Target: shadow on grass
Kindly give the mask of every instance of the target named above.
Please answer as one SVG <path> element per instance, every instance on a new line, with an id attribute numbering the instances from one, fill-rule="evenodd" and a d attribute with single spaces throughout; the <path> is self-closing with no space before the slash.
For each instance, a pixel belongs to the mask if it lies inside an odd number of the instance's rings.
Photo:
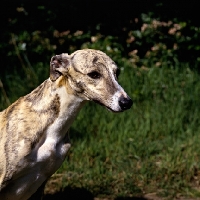
<path id="1" fill-rule="evenodd" d="M 140 197 L 119 197 L 117 198 L 113 199 L 115 200 L 148 200 L 146 198 Z"/>
<path id="2" fill-rule="evenodd" d="M 57 199 L 62 200 L 80 200 L 78 199 L 92 200 L 94 199 L 93 194 L 87 190 L 83 188 L 74 188 L 66 187 L 64 190 L 53 194 L 47 194 L 44 196 L 44 200 L 53 200 Z"/>
<path id="3" fill-rule="evenodd" d="M 73 188 L 67 187 L 62 191 L 58 192 L 54 194 L 46 194 L 43 199 L 46 200 L 57 200 L 55 199 L 64 200 L 82 200 L 80 199 L 89 200 L 95 200 L 95 198 L 93 194 L 89 191 L 84 188 Z M 118 197 L 113 200 L 146 200 L 148 199 L 137 197 Z M 101 198 L 96 198 L 96 200 L 101 200 Z M 102 200 L 106 200 L 106 198 L 102 198 Z M 107 198 L 110 200 L 111 200 L 111 198 Z"/>

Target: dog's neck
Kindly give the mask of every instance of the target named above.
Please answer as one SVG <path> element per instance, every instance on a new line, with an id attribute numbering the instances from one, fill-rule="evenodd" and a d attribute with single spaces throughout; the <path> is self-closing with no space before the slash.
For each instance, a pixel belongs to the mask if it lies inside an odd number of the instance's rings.
<path id="1" fill-rule="evenodd" d="M 48 136 L 54 133 L 54 137 L 64 137 L 64 136 L 74 120 L 76 116 L 82 107 L 84 105 L 85 101 L 76 95 L 72 93 L 68 84 L 62 84 L 63 79 L 54 82 L 49 79 L 42 83 L 39 87 L 34 90 L 28 95 L 24 98 L 29 102 L 31 109 L 37 112 L 41 119 L 44 114 L 47 117 L 44 120 L 41 120 L 41 126 L 45 127 L 49 127 Z"/>
<path id="2" fill-rule="evenodd" d="M 64 129 L 64 131 L 67 131 L 73 122 L 78 113 L 85 103 L 87 101 L 85 101 L 76 95 L 69 91 L 69 88 L 66 88 L 66 85 L 61 85 L 60 87 L 56 89 L 56 92 L 52 91 L 52 94 L 53 96 L 58 95 L 60 102 L 60 109 L 59 114 L 57 120 L 58 123 L 59 121 L 59 128 Z M 52 82 L 52 89 L 55 85 L 53 84 L 58 84 Z M 62 132 L 61 130 L 57 132 Z M 57 87 L 57 85 L 55 86 Z"/>

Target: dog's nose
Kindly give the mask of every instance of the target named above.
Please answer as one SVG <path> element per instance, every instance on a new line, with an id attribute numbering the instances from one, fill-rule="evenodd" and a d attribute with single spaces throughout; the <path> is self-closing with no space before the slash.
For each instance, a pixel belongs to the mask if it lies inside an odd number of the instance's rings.
<path id="1" fill-rule="evenodd" d="M 131 108 L 131 107 L 133 103 L 133 101 L 128 97 L 126 98 L 122 96 L 119 98 L 119 105 L 122 110 L 125 110 Z"/>

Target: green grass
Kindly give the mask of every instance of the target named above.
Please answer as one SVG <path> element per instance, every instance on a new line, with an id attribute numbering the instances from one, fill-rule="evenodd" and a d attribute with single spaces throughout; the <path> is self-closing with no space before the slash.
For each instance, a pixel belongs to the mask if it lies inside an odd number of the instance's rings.
<path id="1" fill-rule="evenodd" d="M 191 70 L 185 65 L 175 68 L 171 68 L 164 66 L 161 68 L 151 68 L 148 70 L 133 68 L 126 62 L 119 80 L 121 84 L 134 100 L 134 105 L 130 110 L 120 114 L 115 114 L 111 113 L 104 108 L 92 103 L 87 104 L 78 116 L 70 131 L 72 146 L 67 159 L 57 173 L 62 175 L 62 182 L 57 186 L 83 187 L 90 191 L 96 196 L 136 196 L 151 192 L 156 192 L 162 196 L 175 197 L 178 195 L 200 197 L 200 191 L 193 189 L 199 186 L 198 180 L 200 171 L 199 159 L 200 155 L 199 141 L 200 137 L 200 126 L 199 122 L 200 110 L 199 98 L 200 92 L 200 86 L 199 75 Z"/>
<path id="2" fill-rule="evenodd" d="M 140 196 L 146 193 L 156 192 L 158 195 L 173 198 L 180 196 L 200 197 L 199 185 L 200 171 L 200 150 L 199 146 L 200 136 L 200 103 L 199 99 L 200 93 L 200 75 L 194 70 L 192 70 L 185 64 L 176 63 L 175 67 L 164 63 L 159 67 L 150 66 L 150 68 L 137 68 L 131 64 L 127 59 L 120 59 L 117 64 L 121 67 L 120 83 L 134 101 L 133 107 L 129 110 L 123 113 L 115 114 L 108 111 L 104 108 L 92 102 L 89 103 L 82 109 L 70 130 L 70 134 L 72 146 L 69 152 L 67 159 L 53 177 L 54 183 L 54 189 L 49 186 L 48 190 L 58 190 L 65 187 L 76 188 L 83 188 L 89 191 L 95 196 L 112 196 L 113 198 L 123 196 Z M 33 86 L 28 87 L 22 86 L 23 80 L 12 76 L 13 81 L 8 83 L 9 91 L 16 95 L 11 95 L 8 91 L 8 97 L 12 103 L 21 93 L 27 93 Z M 2 91 L 7 89 L 1 87 L 1 108 L 6 107 L 6 101 Z M 39 78 L 40 71 L 47 73 L 47 67 L 38 67 L 36 73 Z M 33 85 L 39 84 L 35 81 Z"/>

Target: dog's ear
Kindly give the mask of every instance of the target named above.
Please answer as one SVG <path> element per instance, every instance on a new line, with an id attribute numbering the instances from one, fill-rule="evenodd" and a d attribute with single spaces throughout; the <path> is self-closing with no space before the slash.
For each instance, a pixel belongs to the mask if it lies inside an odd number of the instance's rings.
<path id="1" fill-rule="evenodd" d="M 57 55 L 52 57 L 50 63 L 50 77 L 51 81 L 56 81 L 61 75 L 65 75 L 67 74 L 68 68 L 70 64 L 70 58 L 68 54 L 60 54 L 62 55 Z"/>

